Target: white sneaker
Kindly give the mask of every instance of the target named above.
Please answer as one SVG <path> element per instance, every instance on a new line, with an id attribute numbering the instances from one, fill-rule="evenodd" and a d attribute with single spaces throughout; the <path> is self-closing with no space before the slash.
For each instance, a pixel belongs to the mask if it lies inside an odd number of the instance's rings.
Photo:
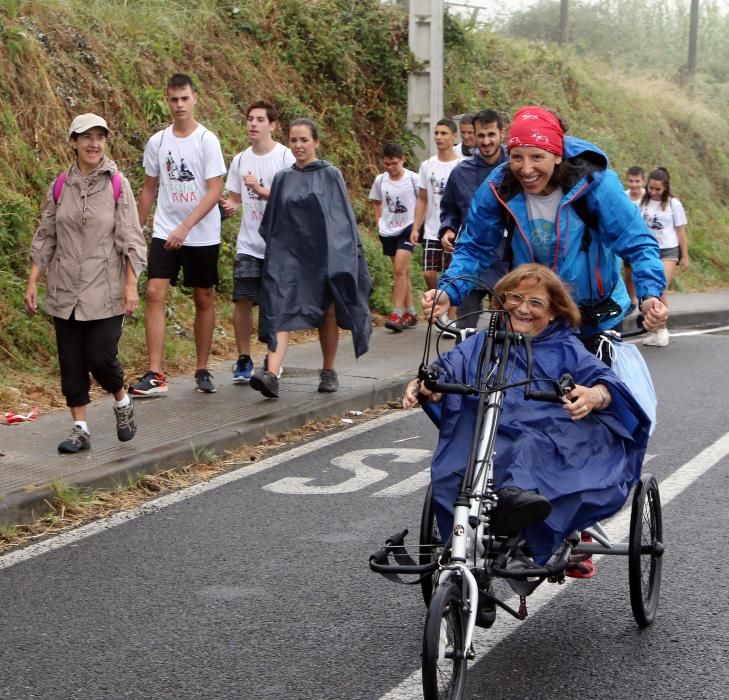
<path id="1" fill-rule="evenodd" d="M 442 330 L 438 328 L 438 332 L 441 333 L 442 337 L 448 339 L 456 339 L 457 335 L 453 332 L 449 330 Z M 448 326 L 453 322 L 448 316 L 445 312 L 439 319 L 439 323 L 443 326 Z"/>
<path id="2" fill-rule="evenodd" d="M 643 345 L 651 346 L 664 347 L 669 345 L 669 333 L 666 327 L 657 329 L 657 331 L 648 333 L 644 338 L 642 342 Z"/>
<path id="3" fill-rule="evenodd" d="M 662 347 L 669 346 L 669 333 L 666 327 L 658 329 L 656 333 L 657 337 L 656 345 Z"/>

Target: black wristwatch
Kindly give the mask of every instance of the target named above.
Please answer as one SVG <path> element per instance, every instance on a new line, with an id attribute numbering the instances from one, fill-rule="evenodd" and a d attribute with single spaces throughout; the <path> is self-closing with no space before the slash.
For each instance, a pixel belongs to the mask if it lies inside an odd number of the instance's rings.
<path id="1" fill-rule="evenodd" d="M 654 299 L 658 299 L 659 298 L 654 295 L 648 295 L 641 297 L 639 300 L 638 308 L 640 309 L 645 301 L 652 298 Z"/>

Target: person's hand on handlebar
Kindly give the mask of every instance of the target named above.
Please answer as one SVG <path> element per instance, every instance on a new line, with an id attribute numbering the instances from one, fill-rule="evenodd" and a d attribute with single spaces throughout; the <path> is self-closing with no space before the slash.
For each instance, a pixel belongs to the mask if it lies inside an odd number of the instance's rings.
<path id="1" fill-rule="evenodd" d="M 451 306 L 451 302 L 445 291 L 436 289 L 425 291 L 421 301 L 424 316 L 427 321 L 431 318 L 431 311 L 433 319 L 439 319 Z"/>
<path id="2" fill-rule="evenodd" d="M 611 395 L 607 387 L 602 384 L 597 384 L 592 387 L 580 385 L 576 385 L 572 391 L 565 395 L 566 401 L 563 407 L 573 420 L 581 420 L 585 418 L 594 411 L 605 409 L 611 403 Z"/>
<path id="3" fill-rule="evenodd" d="M 440 400 L 442 396 L 427 389 L 419 379 L 415 379 L 408 384 L 405 390 L 402 402 L 403 409 L 410 409 L 419 404 L 419 395 L 427 398 L 428 402 L 436 402 Z"/>
<path id="4" fill-rule="evenodd" d="M 649 331 L 653 331 L 660 327 L 665 326 L 668 316 L 668 309 L 657 297 L 647 297 L 640 305 L 640 311 L 643 315 L 643 325 Z"/>

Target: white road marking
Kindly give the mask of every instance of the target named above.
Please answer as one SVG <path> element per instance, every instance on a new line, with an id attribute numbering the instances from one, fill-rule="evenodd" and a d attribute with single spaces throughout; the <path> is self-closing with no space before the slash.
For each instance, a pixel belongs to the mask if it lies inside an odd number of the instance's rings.
<path id="1" fill-rule="evenodd" d="M 696 330 L 677 332 L 670 332 L 670 337 L 692 336 L 699 335 L 708 334 L 725 331 L 729 330 L 729 326 L 723 326 L 721 327 L 715 327 L 707 329 Z"/>
<path id="2" fill-rule="evenodd" d="M 667 506 L 670 502 L 729 454 L 729 432 L 686 463 L 659 484 L 662 507 Z M 505 614 L 498 615 L 494 626 L 488 630 L 476 628 L 474 636 L 474 647 L 479 650 L 473 663 L 483 660 L 491 650 L 515 631 L 523 622 Z M 411 700 L 422 697 L 421 669 L 419 669 L 378 700 Z M 529 618 L 534 617 L 546 604 L 573 584 L 577 580 L 568 578 L 563 585 L 556 587 L 552 585 L 541 585 L 528 599 Z M 613 542 L 626 541 L 630 524 L 630 508 L 625 508 L 604 525 Z M 413 630 L 413 634 L 421 635 L 421 630 Z M 603 557 L 595 556 L 596 562 Z"/>
<path id="3" fill-rule="evenodd" d="M 374 497 L 398 497 L 416 492 L 425 487 L 430 483 L 430 467 L 420 471 L 404 480 L 371 495 Z M 428 457 L 432 452 L 423 450 L 427 453 L 423 458 Z"/>
<path id="4" fill-rule="evenodd" d="M 309 483 L 315 478 L 307 477 L 285 477 L 262 488 L 275 493 L 298 495 L 327 495 L 349 493 L 362 489 L 388 477 L 387 471 L 369 466 L 363 461 L 368 457 L 378 455 L 393 455 L 392 462 L 403 463 L 419 463 L 431 454 L 430 450 L 387 447 L 389 448 L 380 448 L 357 450 L 338 456 L 331 460 L 331 464 L 343 470 L 354 473 L 352 477 L 340 483 L 317 486 Z"/>
<path id="5" fill-rule="evenodd" d="M 358 435 L 412 416 L 412 411 L 396 411 L 382 416 L 312 442 L 305 444 L 263 460 L 257 464 L 247 465 L 220 475 L 210 480 L 167 495 L 131 510 L 117 513 L 105 519 L 97 521 L 5 555 L 0 558 L 0 570 L 6 569 L 17 564 L 79 541 L 145 515 L 154 513 L 170 506 L 223 486 L 267 470 L 287 461 L 292 460 Z"/>

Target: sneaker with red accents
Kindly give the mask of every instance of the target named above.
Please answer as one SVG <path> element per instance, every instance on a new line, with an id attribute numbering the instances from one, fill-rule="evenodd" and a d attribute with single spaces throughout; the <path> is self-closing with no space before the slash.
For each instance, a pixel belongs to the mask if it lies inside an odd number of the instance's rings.
<path id="1" fill-rule="evenodd" d="M 580 554 L 571 555 L 569 563 L 565 570 L 565 576 L 573 578 L 589 579 L 595 575 L 595 568 L 591 554 Z M 591 543 L 593 540 L 591 536 L 583 533 L 581 535 L 581 542 L 587 543 Z"/>
<path id="2" fill-rule="evenodd" d="M 401 332 L 404 328 L 403 319 L 398 313 L 392 312 L 388 318 L 384 327 L 397 333 Z"/>
<path id="3" fill-rule="evenodd" d="M 167 377 L 163 374 L 148 370 L 137 382 L 129 385 L 128 390 L 129 395 L 139 398 L 144 397 L 160 395 L 166 395 L 168 391 Z"/>
<path id="4" fill-rule="evenodd" d="M 402 319 L 402 324 L 404 328 L 412 328 L 416 326 L 418 322 L 416 316 L 408 312 L 404 312 Z"/>

